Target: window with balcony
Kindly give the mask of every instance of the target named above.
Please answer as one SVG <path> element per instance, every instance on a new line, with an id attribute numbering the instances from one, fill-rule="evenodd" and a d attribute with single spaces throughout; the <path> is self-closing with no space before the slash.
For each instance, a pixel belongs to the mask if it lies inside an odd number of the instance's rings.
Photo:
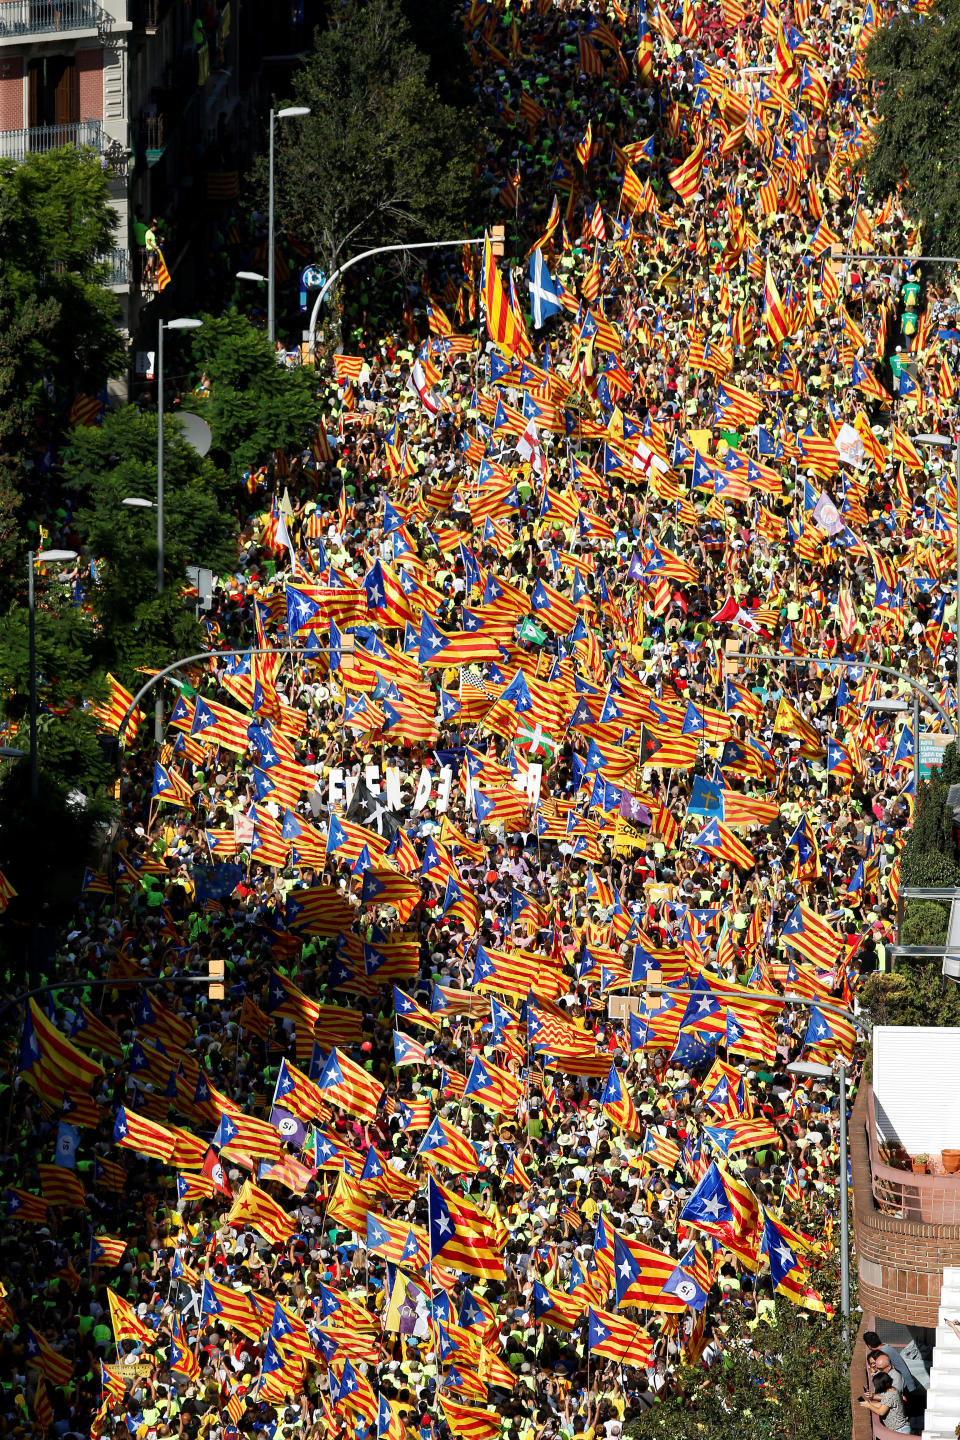
<path id="1" fill-rule="evenodd" d="M 30 128 L 78 126 L 80 118 L 79 81 L 75 57 L 61 54 L 51 55 L 30 61 L 28 71 L 28 121 Z"/>

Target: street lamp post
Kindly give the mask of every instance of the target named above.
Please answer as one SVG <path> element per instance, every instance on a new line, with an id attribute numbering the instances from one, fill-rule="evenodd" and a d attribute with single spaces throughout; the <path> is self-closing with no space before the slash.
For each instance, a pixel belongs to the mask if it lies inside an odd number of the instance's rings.
<path id="1" fill-rule="evenodd" d="M 821 655 L 785 655 L 777 652 L 755 651 L 746 650 L 737 657 L 746 665 L 755 662 L 773 663 L 779 665 L 821 665 L 826 669 L 859 669 L 889 676 L 895 680 L 906 684 L 915 692 L 922 696 L 943 721 L 946 728 L 956 739 L 960 738 L 957 720 L 952 719 L 938 698 L 925 686 L 911 676 L 890 666 L 864 660 L 829 657 Z"/>
<path id="2" fill-rule="evenodd" d="M 289 106 L 276 111 L 270 109 L 269 150 L 268 230 L 268 259 L 267 272 L 268 294 L 268 339 L 272 347 L 275 340 L 275 270 L 274 237 L 275 187 L 274 174 L 275 120 L 304 117 L 311 113 L 310 108 L 303 106 Z"/>
<path id="3" fill-rule="evenodd" d="M 480 246 L 484 244 L 485 236 L 454 239 L 453 240 L 431 241 L 381 245 L 371 248 L 352 257 L 333 270 L 317 295 L 311 314 L 308 335 L 308 355 L 314 357 L 316 344 L 316 335 L 320 312 L 325 298 L 343 274 L 357 264 L 376 255 L 393 252 L 403 252 L 453 247 Z"/>
<path id="4" fill-rule="evenodd" d="M 29 662 L 29 747 L 31 777 L 31 798 L 34 802 L 38 797 L 37 720 L 37 690 L 36 679 L 34 567 L 37 562 L 67 562 L 77 559 L 77 551 L 62 549 L 54 549 L 36 553 L 31 550 L 28 554 L 28 640 Z"/>
<path id="5" fill-rule="evenodd" d="M 162 594 L 164 590 L 164 385 L 163 360 L 163 339 L 165 330 L 180 331 L 196 329 L 202 325 L 202 321 L 195 318 L 178 318 L 166 322 L 161 319 L 158 325 L 157 367 L 158 401 L 157 496 L 157 593 Z M 155 737 L 158 744 L 162 741 L 163 720 L 162 699 L 158 691 L 155 710 Z"/>
<path id="6" fill-rule="evenodd" d="M 914 778 L 914 795 L 918 794 L 920 781 L 920 700 L 918 692 L 914 689 L 912 697 L 913 772 Z M 899 714 L 908 712 L 911 708 L 905 700 L 879 698 L 865 702 L 864 709 L 880 713 Z"/>
<path id="7" fill-rule="evenodd" d="M 840 1211 L 841 1312 L 846 1326 L 849 1321 L 850 1309 L 848 1184 L 848 1160 L 846 1063 L 841 1053 L 838 1057 L 838 1069 L 840 1130 L 839 1139 L 840 1144 L 839 1175 Z M 789 1063 L 786 1068 L 790 1074 L 825 1079 L 834 1079 L 834 1070 L 829 1066 L 812 1062 L 799 1062 Z"/>

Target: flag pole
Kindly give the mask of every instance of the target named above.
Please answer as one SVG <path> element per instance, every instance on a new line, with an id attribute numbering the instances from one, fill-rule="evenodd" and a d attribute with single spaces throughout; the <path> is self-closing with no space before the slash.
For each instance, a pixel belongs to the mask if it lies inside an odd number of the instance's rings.
<path id="1" fill-rule="evenodd" d="M 439 1342 L 437 1331 L 436 1312 L 434 1298 L 433 1264 L 434 1260 L 432 1219 L 430 1211 L 430 1174 L 425 1165 L 427 1186 L 427 1213 L 428 1265 L 427 1270 L 429 1289 L 430 1323 L 436 1370 L 436 1379 L 433 1402 L 433 1410 L 436 1415 L 439 1402 L 440 1380 Z"/>

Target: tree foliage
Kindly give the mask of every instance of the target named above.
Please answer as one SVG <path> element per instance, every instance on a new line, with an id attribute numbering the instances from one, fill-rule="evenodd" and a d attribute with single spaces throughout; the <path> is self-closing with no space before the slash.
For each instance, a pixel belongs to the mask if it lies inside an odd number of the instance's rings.
<path id="1" fill-rule="evenodd" d="M 213 434 L 211 457 L 234 483 L 249 469 L 266 462 L 277 449 L 301 448 L 316 412 L 312 381 L 308 371 L 280 367 L 265 335 L 234 309 L 221 317 L 203 316 L 204 326 L 192 333 L 192 355 L 198 378 L 205 376 L 210 388 L 206 400 L 186 397 L 186 405 L 200 413 L 210 424 Z"/>
<path id="2" fill-rule="evenodd" d="M 35 624 L 38 707 L 37 733 L 39 793 L 36 803 L 31 799 L 29 760 L 0 763 L 0 869 L 18 893 L 10 912 L 15 922 L 54 914 L 64 875 L 70 874 L 75 891 L 97 828 L 111 810 L 106 791 L 113 777 L 98 739 L 94 718 L 80 706 L 85 698 L 101 699 L 105 690 L 95 674 L 96 632 L 90 616 L 72 603 L 71 591 L 52 576 L 38 576 Z M 13 734 L 13 744 L 27 751 L 29 744 L 29 650 L 27 609 L 12 605 L 0 624 L 0 718 Z M 5 941 L 8 957 L 25 961 L 27 935 L 21 932 L 22 945 Z"/>
<path id="3" fill-rule="evenodd" d="M 119 315 L 116 297 L 101 284 L 107 271 L 102 258 L 113 246 L 113 218 L 105 175 L 97 156 L 74 148 L 26 156 L 23 162 L 0 161 L 0 588 L 0 600 L 9 600 L 22 567 L 18 563 L 50 451 L 65 430 L 69 402 L 80 391 L 95 395 L 124 364 L 125 345 L 116 327 Z"/>
<path id="4" fill-rule="evenodd" d="M 947 809 L 947 798 L 951 776 L 957 765 L 956 748 L 952 743 L 945 752 L 943 766 L 932 771 L 929 780 L 921 783 L 916 799 L 914 823 L 903 851 L 901 866 L 901 884 L 916 886 L 948 886 L 957 884 L 960 874 L 957 864 L 957 850 L 953 830 L 952 812 Z"/>
<path id="5" fill-rule="evenodd" d="M 907 945 L 942 945 L 946 938 L 949 914 L 949 910 L 947 906 L 936 901 L 919 900 L 908 903 L 900 931 L 900 943 Z"/>
<path id="6" fill-rule="evenodd" d="M 444 0 L 401 0 L 403 14 L 409 25 L 412 43 L 427 57 L 429 64 L 427 78 L 430 85 L 436 88 L 444 102 L 462 108 L 472 107 L 472 70 L 461 11 Z"/>
<path id="7" fill-rule="evenodd" d="M 877 130 L 866 160 L 866 180 L 869 191 L 880 199 L 905 186 L 905 208 L 923 224 L 925 253 L 960 254 L 960 168 L 956 163 L 960 148 L 960 106 L 956 103 L 960 87 L 960 0 L 937 0 L 927 16 L 904 11 L 878 30 L 867 48 L 866 63 L 871 78 L 880 82 Z"/>
<path id="8" fill-rule="evenodd" d="M 76 429 L 63 464 L 67 489 L 76 497 L 76 528 L 93 564 L 93 574 L 83 583 L 98 626 L 92 664 L 130 685 L 138 666 L 167 664 L 174 655 L 192 653 L 202 648 L 200 631 L 182 598 L 187 564 L 204 565 L 218 571 L 233 569 L 235 558 L 234 524 L 227 504 L 234 490 L 210 458 L 201 458 L 180 436 L 174 415 L 166 418 L 164 447 L 165 593 L 157 595 L 157 511 L 124 507 L 122 500 L 130 496 L 156 500 L 157 417 L 127 407 L 107 413 L 101 426 Z"/>
<path id="9" fill-rule="evenodd" d="M 294 104 L 310 106 L 311 116 L 277 125 L 277 201 L 280 220 L 309 244 L 328 272 L 346 257 L 372 245 L 424 238 L 455 238 L 470 209 L 474 147 L 467 111 L 446 103 L 430 81 L 430 57 L 417 49 L 399 0 L 346 0 L 326 28 L 317 32 L 314 49 L 294 78 Z M 421 25 L 420 6 L 413 6 Z"/>
<path id="10" fill-rule="evenodd" d="M 900 960 L 900 968 L 894 974 L 870 974 L 863 980 L 858 996 L 862 1007 L 874 1024 L 910 1026 L 960 1026 L 960 986 L 942 977 L 940 960 L 924 963 Z"/>
<path id="11" fill-rule="evenodd" d="M 727 1440 L 741 1432 L 755 1440 L 842 1440 L 850 1435 L 849 1348 L 843 1341 L 841 1320 L 808 1313 L 778 1299 L 775 1325 L 758 1324 L 752 1332 L 746 1327 L 750 1317 L 736 1307 L 723 1315 L 726 1336 L 751 1335 L 750 1347 L 724 1343 L 721 1357 L 707 1375 L 700 1368 L 682 1369 L 677 1376 L 680 1392 L 653 1405 L 642 1417 L 625 1427 L 628 1440 Z"/>

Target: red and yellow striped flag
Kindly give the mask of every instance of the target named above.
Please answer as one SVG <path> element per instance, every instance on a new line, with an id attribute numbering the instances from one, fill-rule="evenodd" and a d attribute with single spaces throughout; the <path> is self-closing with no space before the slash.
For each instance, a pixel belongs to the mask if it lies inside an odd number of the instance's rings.
<path id="1" fill-rule="evenodd" d="M 704 139 L 698 137 L 686 159 L 670 173 L 668 179 L 685 204 L 689 204 L 700 185 L 705 151 Z"/>
<path id="2" fill-rule="evenodd" d="M 441 1393 L 440 1403 L 452 1436 L 459 1440 L 495 1440 L 500 1430 L 500 1415 L 495 1411 L 459 1404 Z"/>
<path id="3" fill-rule="evenodd" d="M 42 1195 L 48 1204 L 65 1208 L 86 1208 L 86 1193 L 80 1177 L 73 1171 L 54 1164 L 41 1164 L 37 1167 L 40 1178 Z"/>
<path id="4" fill-rule="evenodd" d="M 89 710 L 100 722 L 104 729 L 118 735 L 124 716 L 133 703 L 133 695 L 109 672 L 105 678 L 108 689 L 108 695 L 104 704 L 90 704 Z M 132 712 L 121 737 L 125 745 L 129 746 L 135 739 L 143 714 L 138 706 Z"/>
<path id="5" fill-rule="evenodd" d="M 358 381 L 365 362 L 363 357 L 338 354 L 333 357 L 335 374 L 338 384 Z"/>
<path id="6" fill-rule="evenodd" d="M 62 1090 L 87 1090 L 94 1079 L 104 1075 L 102 1067 L 79 1050 L 53 1023 L 32 998 L 29 1002 L 29 1016 L 25 1030 L 22 1053 L 26 1061 L 24 1069 L 29 1073 L 40 1070 L 44 1079 L 48 1079 Z"/>
<path id="7" fill-rule="evenodd" d="M 363 1068 L 351 1060 L 339 1048 L 334 1048 L 329 1056 L 319 1080 L 317 1087 L 324 1099 L 369 1122 L 374 1121 L 384 1090 L 380 1082 Z"/>
<path id="8" fill-rule="evenodd" d="M 122 1106 L 117 1115 L 113 1133 L 114 1144 L 166 1162 L 170 1160 L 176 1148 L 176 1136 L 168 1127 L 139 1115 Z"/>
<path id="9" fill-rule="evenodd" d="M 155 1333 L 139 1319 L 131 1304 L 116 1294 L 109 1286 L 107 1290 L 111 1323 L 116 1343 L 126 1339 L 140 1342 L 151 1347 L 156 1339 Z"/>
<path id="10" fill-rule="evenodd" d="M 70 1382 L 73 1372 L 73 1362 L 56 1351 L 45 1338 L 33 1326 L 28 1326 L 25 1353 L 27 1364 L 36 1368 L 54 1386 L 65 1386 Z"/>
<path id="11" fill-rule="evenodd" d="M 112 1267 L 118 1265 L 127 1248 L 127 1240 L 103 1233 L 92 1236 L 91 1240 L 90 1263 L 104 1265 Z"/>
<path id="12" fill-rule="evenodd" d="M 774 344 L 782 344 L 792 332 L 787 311 L 774 279 L 769 258 L 767 258 L 764 288 L 764 324 L 768 335 Z"/>
<path id="13" fill-rule="evenodd" d="M 644 1328 L 618 1315 L 588 1307 L 587 1313 L 588 1323 L 587 1338 L 590 1355 L 602 1355 L 620 1363 L 646 1365 L 651 1357 L 653 1345 L 653 1339 Z"/>
<path id="14" fill-rule="evenodd" d="M 17 893 L 12 885 L 2 872 L 0 872 L 0 914 L 4 911 L 12 899 L 16 897 Z"/>
<path id="15" fill-rule="evenodd" d="M 290 1217 L 280 1204 L 248 1179 L 243 1185 L 227 1217 L 227 1223 L 245 1222 L 257 1230 L 274 1246 L 284 1246 L 297 1228 L 294 1218 Z"/>
<path id="16" fill-rule="evenodd" d="M 485 237 L 483 252 L 483 271 L 482 296 L 488 333 L 493 341 L 511 354 L 524 354 L 530 347 L 525 343 L 522 330 L 511 308 L 502 284 L 488 233 Z"/>
<path id="17" fill-rule="evenodd" d="M 171 1371 L 185 1376 L 190 1380 L 199 1379 L 200 1371 L 198 1359 L 189 1348 L 180 1317 L 175 1316 L 171 1325 L 171 1340 L 169 1361 Z"/>
<path id="18" fill-rule="evenodd" d="M 43 1376 L 38 1379 L 34 1397 L 34 1415 L 36 1423 L 43 1434 L 47 1433 L 53 1423 L 53 1411 Z"/>

